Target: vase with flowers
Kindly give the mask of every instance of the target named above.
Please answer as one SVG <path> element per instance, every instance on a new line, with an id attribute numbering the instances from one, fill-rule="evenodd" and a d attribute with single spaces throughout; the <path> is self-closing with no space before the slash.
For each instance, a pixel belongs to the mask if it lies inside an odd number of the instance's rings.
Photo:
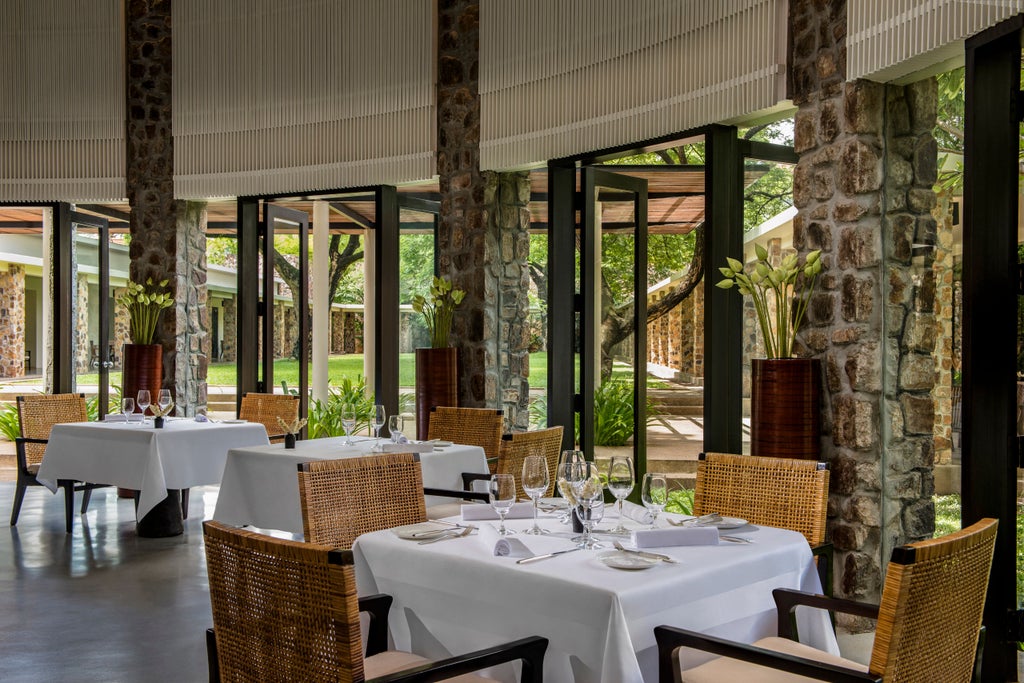
<path id="1" fill-rule="evenodd" d="M 724 289 L 734 288 L 751 299 L 763 342 L 766 359 L 751 359 L 751 455 L 817 459 L 820 455 L 820 415 L 821 375 L 820 360 L 812 358 L 798 358 L 793 355 L 794 340 L 812 298 L 816 279 L 822 269 L 820 250 L 810 251 L 801 264 L 797 254 L 789 254 L 776 265 L 770 263 L 768 251 L 762 245 L 755 245 L 755 263 L 748 269 L 736 259 L 727 259 L 727 265 L 719 269 L 724 278 L 715 285 Z"/>
<path id="2" fill-rule="evenodd" d="M 465 298 L 466 292 L 456 288 L 450 280 L 434 276 L 428 297 L 421 295 L 414 296 L 412 302 L 413 310 L 423 315 L 424 322 L 430 335 L 431 348 L 416 348 L 416 415 L 417 437 L 421 439 L 427 438 L 430 411 L 435 406 L 458 406 L 458 349 L 451 347 L 449 341 L 454 311 Z"/>
<path id="3" fill-rule="evenodd" d="M 162 345 L 152 343 L 161 312 L 175 303 L 168 287 L 168 279 L 156 282 L 150 277 L 145 283 L 129 282 L 117 302 L 126 309 L 129 318 L 131 343 L 124 345 L 123 356 L 122 396 L 135 398 L 139 390 L 149 390 L 152 396 L 158 396 L 162 382 Z"/>

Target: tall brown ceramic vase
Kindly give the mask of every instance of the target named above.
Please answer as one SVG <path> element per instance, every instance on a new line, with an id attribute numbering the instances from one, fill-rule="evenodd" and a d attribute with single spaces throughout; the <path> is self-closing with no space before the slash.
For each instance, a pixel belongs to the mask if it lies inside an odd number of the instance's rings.
<path id="1" fill-rule="evenodd" d="M 820 459 L 821 418 L 820 414 L 821 392 L 821 371 L 819 359 L 753 359 L 752 364 L 752 378 L 751 455 L 758 456 L 815 459 Z"/>
<path id="2" fill-rule="evenodd" d="M 163 347 L 158 344 L 138 344 L 128 343 L 123 346 L 122 397 L 135 399 L 140 389 L 149 389 L 153 402 L 158 397 L 162 382 L 162 361 Z M 118 488 L 119 497 L 134 497 L 134 492 L 129 489 Z M 147 415 L 153 414 L 147 410 Z"/>
<path id="3" fill-rule="evenodd" d="M 416 368 L 416 419 L 417 439 L 427 439 L 430 413 L 433 406 L 458 406 L 458 348 L 448 348 L 419 348 L 415 350 Z"/>

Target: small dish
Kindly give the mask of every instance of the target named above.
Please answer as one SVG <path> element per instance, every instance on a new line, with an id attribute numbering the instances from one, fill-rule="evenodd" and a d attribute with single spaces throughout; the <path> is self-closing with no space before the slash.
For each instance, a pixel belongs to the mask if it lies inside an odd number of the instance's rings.
<path id="1" fill-rule="evenodd" d="M 747 525 L 748 521 L 742 518 L 722 517 L 720 520 L 705 524 L 700 525 L 703 526 L 709 526 L 721 529 L 735 529 Z"/>
<path id="2" fill-rule="evenodd" d="M 568 503 L 565 498 L 559 497 L 541 497 L 539 500 L 539 505 L 553 508 L 564 509 L 568 507 Z"/>
<path id="3" fill-rule="evenodd" d="M 444 525 L 428 521 L 427 522 L 397 527 L 391 530 L 395 535 L 404 540 L 421 540 L 449 531 L 460 531 L 457 527 L 449 525 Z"/>
<path id="4" fill-rule="evenodd" d="M 247 420 L 243 419 L 225 419 L 220 422 L 226 424 L 244 424 L 248 422 Z"/>
<path id="5" fill-rule="evenodd" d="M 632 553 L 615 550 L 600 553 L 597 558 L 605 565 L 612 568 L 631 571 L 648 569 L 659 564 L 661 560 L 646 557 Z"/>
<path id="6" fill-rule="evenodd" d="M 454 446 L 453 442 L 447 441 L 436 440 L 432 442 L 435 447 L 441 447 L 439 448 Z"/>

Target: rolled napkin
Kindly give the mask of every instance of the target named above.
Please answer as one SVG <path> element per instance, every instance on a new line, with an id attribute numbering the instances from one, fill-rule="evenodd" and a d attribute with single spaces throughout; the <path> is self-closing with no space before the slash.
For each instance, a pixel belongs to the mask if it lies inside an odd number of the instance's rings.
<path id="1" fill-rule="evenodd" d="M 633 532 L 632 537 L 633 544 L 637 548 L 646 548 L 697 545 L 719 545 L 719 530 L 714 527 L 673 527 L 671 528 L 664 528 L 637 530 Z"/>
<path id="2" fill-rule="evenodd" d="M 518 538 L 500 535 L 495 527 L 485 524 L 479 527 L 478 536 L 485 548 L 493 552 L 493 555 L 501 557 L 530 557 L 535 554 Z"/>
<path id="3" fill-rule="evenodd" d="M 654 518 L 650 511 L 645 507 L 638 505 L 627 500 L 623 500 L 622 511 L 623 516 L 643 524 L 653 524 Z"/>
<path id="4" fill-rule="evenodd" d="M 485 520 L 499 520 L 498 515 L 490 505 L 486 504 L 463 504 L 461 509 L 462 519 L 466 521 Z M 520 502 L 512 505 L 511 509 L 505 518 L 508 519 L 524 519 L 533 517 L 533 502 Z"/>

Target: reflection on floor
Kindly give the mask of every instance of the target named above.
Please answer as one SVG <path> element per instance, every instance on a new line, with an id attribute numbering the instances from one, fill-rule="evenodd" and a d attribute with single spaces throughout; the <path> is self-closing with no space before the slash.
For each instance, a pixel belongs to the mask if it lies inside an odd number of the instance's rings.
<path id="1" fill-rule="evenodd" d="M 212 625 L 200 521 L 212 516 L 218 487 L 192 488 L 190 511 L 183 536 L 166 539 L 143 539 L 135 535 L 133 503 L 130 499 L 118 499 L 114 489 L 97 489 L 86 516 L 75 515 L 73 535 L 64 533 L 63 496 L 56 496 L 41 488 L 27 490 L 18 525 L 0 530 L 0 681 L 7 683 L 49 681 L 206 681 L 205 629 Z M 12 483 L 0 483 L 0 511 L 10 512 L 14 488 Z"/>

